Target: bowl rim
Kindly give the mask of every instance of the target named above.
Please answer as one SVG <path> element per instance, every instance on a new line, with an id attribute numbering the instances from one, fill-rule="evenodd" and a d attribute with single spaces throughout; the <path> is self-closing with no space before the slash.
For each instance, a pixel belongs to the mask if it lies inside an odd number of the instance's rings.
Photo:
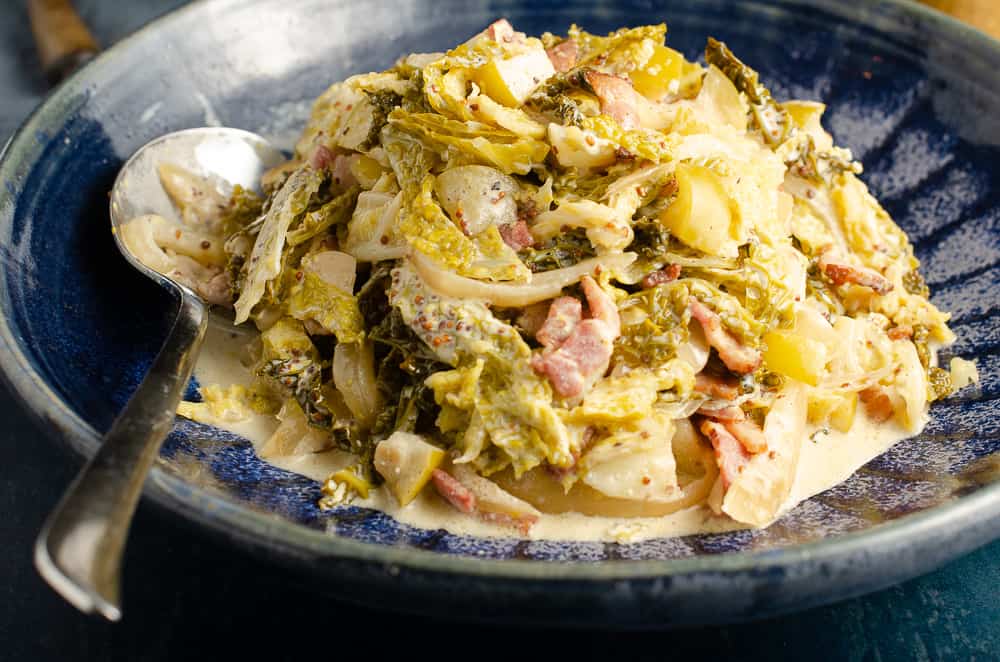
<path id="1" fill-rule="evenodd" d="M 855 559 L 905 544 L 931 543 L 972 528 L 979 533 L 965 540 L 961 551 L 968 551 L 1000 535 L 1000 482 L 982 487 L 970 495 L 860 531 L 771 550 L 752 550 L 670 559 L 553 562 L 541 560 L 485 559 L 390 545 L 363 542 L 312 529 L 271 514 L 247 508 L 224 496 L 194 487 L 154 465 L 143 493 L 173 513 L 220 533 L 305 563 L 323 557 L 382 564 L 389 567 L 483 577 L 546 581 L 581 580 L 600 581 L 653 578 L 682 575 L 751 573 L 770 566 L 787 568 Z M 0 272 L 0 375 L 24 408 L 47 433 L 68 443 L 76 453 L 88 459 L 96 450 L 101 434 L 81 418 L 42 377 L 18 342 L 11 324 L 7 275 Z M 198 0 L 154 19 L 103 52 L 47 95 L 10 137 L 0 152 L 0 181 L 15 181 L 18 167 L 24 164 L 32 136 L 46 127 L 46 119 L 83 90 L 83 81 L 103 68 L 126 49 L 160 27 L 200 11 L 206 5 L 237 5 L 239 0 Z M 988 53 L 1000 60 L 1000 42 L 972 27 L 935 10 L 908 0 L 881 0 L 876 4 L 913 15 L 964 42 L 965 49 Z M 786 0 L 782 4 L 830 9 L 835 0 Z M 0 232 L 10 231 L 10 218 L 0 217 Z M 16 207 L 16 199 L 8 199 L 0 210 Z"/>

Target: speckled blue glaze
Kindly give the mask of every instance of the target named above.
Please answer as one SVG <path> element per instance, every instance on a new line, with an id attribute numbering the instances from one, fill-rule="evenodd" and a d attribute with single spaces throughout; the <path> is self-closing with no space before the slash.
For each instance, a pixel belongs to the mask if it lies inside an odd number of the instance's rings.
<path id="1" fill-rule="evenodd" d="M 502 14 L 527 33 L 562 32 L 574 21 L 593 31 L 666 20 L 669 45 L 697 58 L 708 34 L 722 39 L 759 71 L 777 98 L 818 99 L 828 104 L 825 126 L 865 164 L 864 180 L 913 240 L 938 305 L 953 312 L 958 342 L 949 352 L 977 358 L 982 384 L 936 406 L 927 431 L 868 464 L 851 479 L 799 506 L 767 530 L 617 544 L 476 539 L 401 525 L 383 514 L 353 507 L 320 512 L 317 483 L 261 463 L 244 439 L 206 426 L 179 420 L 150 479 L 149 495 L 166 506 L 301 570 L 308 581 L 349 598 L 418 610 L 432 604 L 443 613 L 526 622 L 599 623 L 641 627 L 753 618 L 867 591 L 928 569 L 1000 533 L 1000 358 L 1000 209 L 996 166 L 1000 141 L 1000 45 L 943 18 L 896 2 L 871 3 L 851 10 L 835 2 L 695 2 L 539 3 L 376 2 L 353 8 L 344 2 L 200 2 L 156 23 L 102 57 L 50 97 L 9 145 L 0 168 L 0 364 L 8 381 L 52 432 L 89 454 L 150 364 L 173 312 L 170 297 L 125 265 L 108 233 L 107 191 L 122 161 L 140 145 L 163 132 L 212 122 L 259 131 L 288 144 L 313 99 L 331 82 L 357 72 L 387 67 L 402 53 L 445 49 Z"/>

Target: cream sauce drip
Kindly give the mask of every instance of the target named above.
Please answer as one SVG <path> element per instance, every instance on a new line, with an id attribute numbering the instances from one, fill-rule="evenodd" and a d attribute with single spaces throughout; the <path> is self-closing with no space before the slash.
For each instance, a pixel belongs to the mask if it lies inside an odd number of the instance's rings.
<path id="1" fill-rule="evenodd" d="M 876 424 L 863 416 L 858 416 L 850 432 L 817 433 L 816 428 L 810 426 L 802 443 L 795 480 L 781 512 L 786 512 L 802 501 L 846 480 L 859 468 L 909 435 L 895 423 Z M 706 505 L 698 505 L 663 517 L 649 518 L 623 518 L 588 516 L 575 513 L 543 514 L 532 528 L 529 537 L 533 539 L 636 542 L 648 539 L 741 529 L 747 527 L 726 516 L 716 516 Z M 387 490 L 380 488 L 372 491 L 367 499 L 357 500 L 353 504 L 383 511 L 403 523 L 426 529 L 444 529 L 455 534 L 483 537 L 510 537 L 515 534 L 509 529 L 458 512 L 429 489 L 405 507 L 401 507 Z M 250 384 L 252 375 L 240 360 L 243 348 L 253 337 L 251 332 L 235 329 L 225 320 L 213 320 L 195 370 L 196 377 L 202 385 Z M 343 451 L 333 450 L 314 454 L 282 457 L 267 457 L 265 462 L 323 483 L 330 474 L 351 464 L 353 456 Z M 252 414 L 240 422 L 217 421 L 216 426 L 247 438 L 258 451 L 275 430 L 277 423 L 272 416 Z"/>

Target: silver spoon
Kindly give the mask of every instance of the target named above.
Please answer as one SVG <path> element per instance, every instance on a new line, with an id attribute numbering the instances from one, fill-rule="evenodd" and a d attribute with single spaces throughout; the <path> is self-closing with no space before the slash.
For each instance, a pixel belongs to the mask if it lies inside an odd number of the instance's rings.
<path id="1" fill-rule="evenodd" d="M 120 568 L 129 525 L 148 472 L 174 422 L 176 410 L 191 376 L 208 324 L 208 306 L 195 292 L 142 264 L 121 239 L 120 226 L 138 216 L 154 212 L 168 218 L 177 215 L 159 181 L 157 166 L 169 162 L 201 175 L 214 175 L 222 180 L 255 190 L 264 171 L 286 160 L 282 153 L 257 134 L 229 128 L 196 128 L 168 134 L 146 144 L 126 162 L 113 185 L 110 208 L 112 231 L 119 250 L 134 267 L 170 291 L 178 302 L 178 313 L 167 339 L 149 371 L 103 439 L 100 448 L 80 472 L 46 522 L 36 542 L 34 560 L 40 575 L 64 598 L 85 613 L 98 612 L 111 621 L 120 620 Z"/>

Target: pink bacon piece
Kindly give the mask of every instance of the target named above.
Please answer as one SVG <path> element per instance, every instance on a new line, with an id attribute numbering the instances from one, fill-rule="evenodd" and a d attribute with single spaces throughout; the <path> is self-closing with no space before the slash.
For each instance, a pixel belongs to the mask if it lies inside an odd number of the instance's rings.
<path id="1" fill-rule="evenodd" d="M 550 354 L 536 354 L 532 361 L 532 367 L 538 372 L 545 374 L 558 394 L 563 397 L 576 397 L 582 395 L 588 384 L 601 375 L 607 367 L 612 351 L 613 338 L 609 338 L 607 331 L 602 323 L 592 318 L 582 321 L 567 340 L 556 350 Z"/>
<path id="2" fill-rule="evenodd" d="M 332 164 L 336 156 L 330 149 L 323 145 L 317 145 L 313 151 L 309 158 L 309 164 L 316 170 L 323 170 L 329 168 Z"/>
<path id="3" fill-rule="evenodd" d="M 704 405 L 698 409 L 697 413 L 717 421 L 723 422 L 740 421 L 745 420 L 746 416 L 742 409 L 738 406 L 732 405 L 716 408 L 708 407 Z"/>
<path id="4" fill-rule="evenodd" d="M 664 267 L 656 271 L 651 272 L 644 277 L 641 284 L 644 289 L 648 289 L 666 283 L 674 281 L 679 277 L 681 270 L 680 265 L 672 264 Z"/>
<path id="5" fill-rule="evenodd" d="M 731 435 L 736 438 L 749 453 L 755 454 L 767 450 L 767 440 L 761 428 L 753 421 L 748 419 L 740 407 L 732 405 L 715 409 L 703 407 L 699 408 L 698 413 L 722 424 Z"/>
<path id="6" fill-rule="evenodd" d="M 841 285 L 849 283 L 872 289 L 877 295 L 885 295 L 894 289 L 893 283 L 873 269 L 851 265 L 839 257 L 833 249 L 828 248 L 819 256 L 818 265 L 821 271 L 836 285 Z"/>
<path id="7" fill-rule="evenodd" d="M 457 510 L 462 513 L 468 515 L 475 514 L 484 521 L 515 529 L 523 535 L 527 535 L 532 525 L 537 522 L 537 516 L 529 514 L 516 516 L 505 513 L 486 511 L 480 510 L 477 498 L 472 491 L 446 471 L 436 468 L 432 473 L 431 480 L 437 492 Z"/>
<path id="8" fill-rule="evenodd" d="M 766 451 L 768 447 L 767 440 L 761 428 L 753 421 L 748 419 L 738 420 L 724 421 L 723 424 L 728 432 L 734 436 L 749 453 L 756 454 Z"/>
<path id="9" fill-rule="evenodd" d="M 590 317 L 576 324 L 564 341 L 557 346 L 547 345 L 545 351 L 532 357 L 532 366 L 537 373 L 547 376 L 557 394 L 564 398 L 579 397 L 588 385 L 601 376 L 607 368 L 613 349 L 614 340 L 621 334 L 621 325 L 616 305 L 609 295 L 589 276 L 584 276 L 581 285 L 587 300 Z M 565 302 L 566 310 L 572 305 Z"/>
<path id="10" fill-rule="evenodd" d="M 498 230 L 504 242 L 515 251 L 519 251 L 534 245 L 535 241 L 525 220 L 519 218 L 516 222 L 498 226 Z"/>
<path id="11" fill-rule="evenodd" d="M 567 340 L 582 320 L 582 305 L 580 301 L 572 297 L 559 297 L 553 301 L 549 308 L 545 322 L 535 335 L 536 339 L 544 346 L 548 348 L 557 348 Z"/>
<path id="12" fill-rule="evenodd" d="M 537 373 L 546 377 L 558 395 L 564 397 L 575 397 L 581 394 L 586 386 L 581 369 L 572 358 L 557 351 L 550 354 L 533 354 L 531 361 L 531 366 Z"/>
<path id="13" fill-rule="evenodd" d="M 639 96 L 628 80 L 613 75 L 591 70 L 584 73 L 584 79 L 601 101 L 601 111 L 616 120 L 623 129 L 628 130 L 639 127 Z"/>
<path id="14" fill-rule="evenodd" d="M 739 441 L 720 423 L 706 419 L 701 422 L 700 429 L 709 439 L 715 451 L 716 459 L 723 482 L 723 487 L 727 489 L 734 482 L 750 459 L 750 455 Z"/>
<path id="15" fill-rule="evenodd" d="M 330 172 L 336 184 L 346 187 L 350 187 L 357 183 L 356 179 L 350 169 L 352 163 L 357 157 L 337 154 L 323 145 L 317 145 L 308 159 L 310 165 L 317 170 L 326 170 Z"/>
<path id="16" fill-rule="evenodd" d="M 720 358 L 729 370 L 741 374 L 747 374 L 757 369 L 762 361 L 762 357 L 759 351 L 742 344 L 731 334 L 722 327 L 721 319 L 717 314 L 695 298 L 690 298 L 689 308 L 693 316 L 701 325 L 709 344 L 717 350 Z"/>
<path id="17" fill-rule="evenodd" d="M 733 380 L 702 372 L 696 375 L 695 387 L 695 391 L 708 395 L 714 398 L 729 400 L 735 400 L 739 395 L 739 391 L 738 384 Z"/>
<path id="18" fill-rule="evenodd" d="M 477 499 L 473 493 L 448 473 L 440 469 L 436 469 L 432 472 L 431 480 L 438 493 L 455 508 L 464 514 L 470 514 L 476 511 L 477 505 Z"/>
<path id="19" fill-rule="evenodd" d="M 559 72 L 567 72 L 575 66 L 579 51 L 578 45 L 574 40 L 570 39 L 562 42 L 546 50 L 546 52 L 555 70 Z"/>
<path id="20" fill-rule="evenodd" d="M 507 19 L 499 19 L 486 28 L 485 33 L 488 38 L 498 42 L 510 43 L 515 42 L 522 42 L 526 36 L 524 32 L 516 32 Z"/>

